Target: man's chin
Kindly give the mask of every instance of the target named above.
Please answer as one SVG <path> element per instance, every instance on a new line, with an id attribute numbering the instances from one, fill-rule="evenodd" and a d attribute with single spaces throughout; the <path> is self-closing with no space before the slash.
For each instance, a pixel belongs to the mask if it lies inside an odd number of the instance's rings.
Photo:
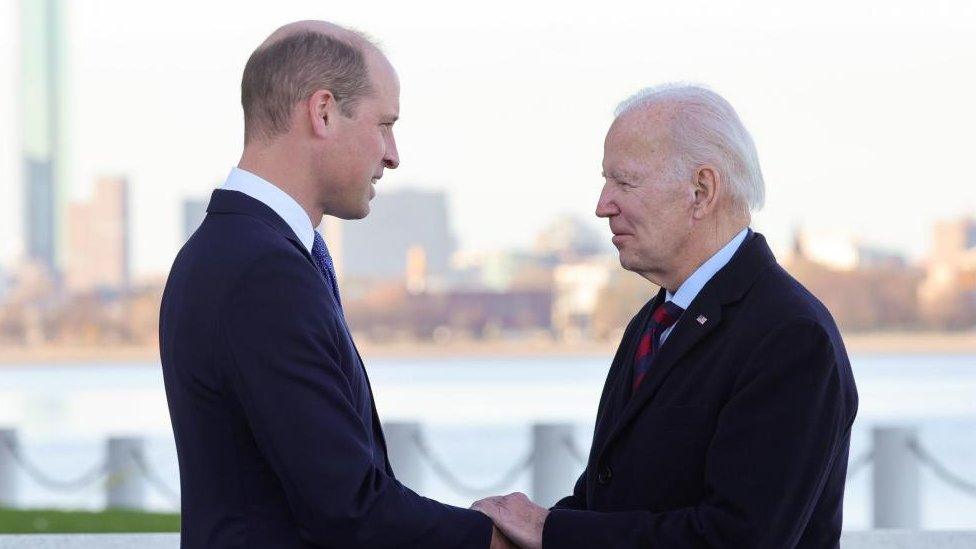
<path id="1" fill-rule="evenodd" d="M 655 270 L 649 267 L 646 261 L 641 261 L 641 259 L 628 254 L 621 253 L 619 256 L 620 265 L 626 270 L 637 274 L 647 279 L 649 273 Z"/>
<path id="2" fill-rule="evenodd" d="M 356 213 L 351 219 L 362 219 L 368 216 L 371 210 L 368 200 Z"/>
<path id="3" fill-rule="evenodd" d="M 629 256 L 628 254 L 621 250 L 618 255 L 618 259 L 621 266 L 626 270 L 631 271 L 637 271 L 637 266 L 634 261 L 634 258 Z"/>
<path id="4" fill-rule="evenodd" d="M 361 207 L 356 209 L 349 209 L 331 215 L 344 220 L 356 220 L 365 218 L 370 212 L 370 207 L 368 202 Z"/>

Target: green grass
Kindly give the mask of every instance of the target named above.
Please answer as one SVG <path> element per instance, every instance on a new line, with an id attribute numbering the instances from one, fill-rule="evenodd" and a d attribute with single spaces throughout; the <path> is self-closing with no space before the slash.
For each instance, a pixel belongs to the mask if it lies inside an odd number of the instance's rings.
<path id="1" fill-rule="evenodd" d="M 134 532 L 178 532 L 180 527 L 180 518 L 179 514 L 150 513 L 135 511 L 116 510 L 97 512 L 80 511 L 32 510 L 0 509 L 0 533 L 111 533 Z"/>

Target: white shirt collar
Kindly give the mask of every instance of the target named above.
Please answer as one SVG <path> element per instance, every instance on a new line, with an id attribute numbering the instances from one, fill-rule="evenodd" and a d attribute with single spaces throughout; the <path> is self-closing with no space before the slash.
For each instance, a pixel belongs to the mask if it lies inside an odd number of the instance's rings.
<path id="1" fill-rule="evenodd" d="M 683 283 L 674 294 L 666 291 L 666 300 L 671 301 L 686 310 L 698 294 L 711 278 L 729 262 L 747 236 L 750 229 L 746 228 L 733 237 L 728 243 L 705 262 Z"/>
<path id="2" fill-rule="evenodd" d="M 314 229 L 308 215 L 295 199 L 272 183 L 246 170 L 234 167 L 230 172 L 221 189 L 241 192 L 261 202 L 270 208 L 285 221 L 307 250 L 311 253 L 314 237 Z"/>

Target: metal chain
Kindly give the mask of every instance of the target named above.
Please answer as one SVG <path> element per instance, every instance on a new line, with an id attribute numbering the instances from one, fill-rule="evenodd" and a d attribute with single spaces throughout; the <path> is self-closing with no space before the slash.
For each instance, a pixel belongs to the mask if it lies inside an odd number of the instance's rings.
<path id="1" fill-rule="evenodd" d="M 107 462 L 103 461 L 77 477 L 72 479 L 56 479 L 41 471 L 38 467 L 27 460 L 16 445 L 8 439 L 4 438 L 3 443 L 7 450 L 17 463 L 33 481 L 49 490 L 65 492 L 75 492 L 83 489 L 99 481 L 107 472 Z"/>
<path id="2" fill-rule="evenodd" d="M 519 475 L 529 468 L 533 461 L 534 457 L 531 451 L 506 472 L 498 481 L 484 486 L 472 486 L 463 482 L 432 452 L 421 434 L 417 432 L 412 437 L 413 441 L 435 473 L 456 493 L 469 497 L 479 497 L 499 493 L 515 482 Z"/>
<path id="3" fill-rule="evenodd" d="M 420 432 L 413 434 L 413 441 L 435 473 L 456 493 L 472 497 L 499 493 L 512 484 L 535 461 L 532 450 L 517 462 L 496 481 L 484 486 L 474 486 L 464 483 L 431 450 Z M 26 459 L 17 446 L 8 439 L 0 439 L 16 463 L 38 484 L 50 490 L 69 492 L 81 490 L 95 483 L 107 474 L 107 462 L 103 461 L 74 479 L 56 479 L 46 474 Z M 967 494 L 976 497 L 976 484 L 952 472 L 923 447 L 917 438 L 910 441 L 908 445 L 914 456 L 942 481 Z M 132 458 L 143 478 L 176 508 L 180 509 L 180 495 L 170 488 L 150 466 L 140 451 L 132 450 Z M 864 469 L 874 458 L 873 451 L 867 451 L 851 462 L 848 468 L 848 481 Z M 576 461 L 586 464 L 586 456 L 580 449 L 571 435 L 562 439 L 563 444 Z"/>
<path id="4" fill-rule="evenodd" d="M 869 464 L 873 460 L 874 456 L 873 450 L 868 450 L 849 463 L 847 473 L 847 480 L 848 482 Z"/>
<path id="5" fill-rule="evenodd" d="M 976 497 L 976 484 L 957 475 L 950 471 L 929 452 L 921 446 L 921 444 L 917 438 L 913 438 L 908 444 L 909 448 L 918 460 L 929 468 L 939 479 L 953 487 L 971 496 Z"/>
<path id="6" fill-rule="evenodd" d="M 142 452 L 132 449 L 131 456 L 139 471 L 143 478 L 153 487 L 178 510 L 181 508 L 181 499 L 179 494 L 174 490 L 169 487 L 155 471 L 151 468 Z"/>

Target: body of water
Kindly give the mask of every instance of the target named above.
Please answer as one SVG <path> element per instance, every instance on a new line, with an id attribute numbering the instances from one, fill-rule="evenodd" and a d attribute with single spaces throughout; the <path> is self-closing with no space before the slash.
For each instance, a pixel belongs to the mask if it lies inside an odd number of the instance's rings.
<path id="1" fill-rule="evenodd" d="M 369 360 L 368 368 L 382 421 L 420 421 L 432 450 L 465 482 L 474 486 L 491 484 L 529 452 L 531 423 L 542 421 L 567 421 L 576 425 L 576 445 L 588 449 L 598 401 L 611 357 L 456 358 Z M 64 479 L 77 476 L 103 459 L 107 436 L 138 435 L 146 438 L 148 461 L 167 485 L 178 488 L 178 469 L 159 364 L 80 363 L 67 365 L 16 365 L 0 367 L 0 428 L 16 428 L 23 454 L 50 476 Z M 852 441 L 851 461 L 871 450 L 870 431 L 874 425 L 910 425 L 918 427 L 921 443 L 951 471 L 976 482 L 976 355 L 856 355 L 851 357 L 861 401 Z M 976 528 L 976 498 L 948 485 L 923 467 L 921 476 L 922 520 L 924 528 Z M 100 483 L 74 492 L 50 491 L 21 473 L 19 495 L 21 507 L 100 508 L 105 500 Z M 870 528 L 871 467 L 855 471 L 849 480 L 845 511 L 845 528 Z M 471 503 L 472 495 L 457 493 L 429 470 L 420 492 L 430 497 L 465 507 Z M 172 510 L 175 503 L 160 490 L 150 490 L 149 503 L 153 509 Z M 530 491 L 529 474 L 524 472 L 506 490 Z"/>

